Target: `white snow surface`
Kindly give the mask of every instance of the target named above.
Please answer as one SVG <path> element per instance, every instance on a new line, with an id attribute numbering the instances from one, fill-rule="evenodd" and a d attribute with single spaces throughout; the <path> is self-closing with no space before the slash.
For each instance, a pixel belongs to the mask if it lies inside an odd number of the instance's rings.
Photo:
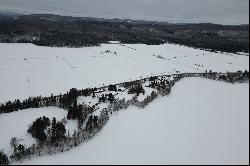
<path id="1" fill-rule="evenodd" d="M 203 72 L 210 69 L 214 71 L 221 72 L 243 70 L 249 69 L 249 56 L 223 53 L 214 53 L 207 51 L 171 44 L 156 45 L 132 44 L 103 44 L 99 47 L 69 48 L 57 48 L 36 46 L 32 44 L 12 44 L 0 43 L 0 103 L 16 99 L 25 99 L 31 96 L 50 96 L 52 93 L 56 95 L 67 91 L 72 88 L 82 89 L 102 86 L 125 81 L 133 80 L 148 76 L 180 72 Z"/>
<path id="2" fill-rule="evenodd" d="M 196 78 L 185 78 L 174 86 L 169 97 L 159 98 L 144 109 L 130 108 L 115 114 L 101 132 L 89 142 L 62 154 L 33 159 L 22 164 L 249 164 L 249 84 L 231 84 Z M 180 72 L 202 72 L 209 70 L 220 72 L 243 70 L 249 70 L 249 54 L 242 54 L 217 53 L 171 44 L 156 45 L 156 46 L 140 44 L 120 44 L 115 41 L 108 44 L 103 44 L 99 47 L 69 48 L 62 48 L 42 47 L 31 44 L 8 44 L 0 43 L 0 103 L 16 99 L 25 99 L 31 96 L 50 96 L 52 92 L 55 95 L 65 92 L 72 88 L 80 89 L 98 87 L 105 85 L 138 79 L 154 75 L 169 74 Z M 27 146 L 32 144 L 35 140 L 27 134 L 28 125 L 41 116 L 55 117 L 59 120 L 63 119 L 67 114 L 66 110 L 53 107 L 30 109 L 0 115 L 0 142 L 0 146 L 7 155 L 11 154 L 9 142 L 12 137 L 18 137 L 21 143 Z M 84 103 L 91 106 L 98 102 L 97 98 L 87 97 L 78 97 L 78 103 Z M 130 100 L 134 95 L 127 94 L 128 89 L 118 94 L 114 92 L 115 98 Z M 77 121 L 68 121 L 66 128 L 72 134 L 77 127 Z M 154 90 L 143 85 L 145 90 L 145 95 L 140 94 L 137 99 L 141 101 Z M 100 103 L 93 115 L 99 115 L 101 110 L 107 107 L 108 103 Z M 105 94 L 110 92 L 100 92 L 98 96 Z"/>
<path id="3" fill-rule="evenodd" d="M 152 88 L 148 87 L 147 88 L 144 84 L 142 85 L 144 90 L 145 90 L 145 93 L 144 94 L 140 93 L 137 99 L 137 100 L 141 102 L 145 100 L 148 95 L 149 97 L 154 90 L 156 93 L 156 90 Z"/>
<path id="4" fill-rule="evenodd" d="M 98 98 L 94 98 L 91 96 L 86 97 L 84 96 L 79 96 L 77 100 L 78 105 L 79 104 L 82 104 L 83 106 L 83 104 L 91 106 L 95 105 L 98 101 Z"/>
<path id="5" fill-rule="evenodd" d="M 198 78 L 185 78 L 179 82 L 173 87 L 170 95 L 166 97 L 157 99 L 144 109 L 140 109 L 132 107 L 128 109 L 114 114 L 109 121 L 100 134 L 86 144 L 81 145 L 68 152 L 52 156 L 47 156 L 27 161 L 21 164 L 126 164 L 238 164 L 249 164 L 249 84 L 231 84 Z M 23 111 L 19 113 L 23 116 Z"/>

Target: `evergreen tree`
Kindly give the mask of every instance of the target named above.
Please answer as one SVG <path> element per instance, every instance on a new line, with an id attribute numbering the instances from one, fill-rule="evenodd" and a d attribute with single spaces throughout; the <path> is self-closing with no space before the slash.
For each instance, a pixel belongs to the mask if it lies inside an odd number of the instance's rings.
<path id="1" fill-rule="evenodd" d="M 52 130 L 51 142 L 56 142 L 60 140 L 65 138 L 65 135 L 66 131 L 65 127 L 63 123 L 59 122 L 56 121 L 56 118 L 53 118 L 52 122 L 52 126 L 51 130 Z"/>
<path id="2" fill-rule="evenodd" d="M 117 88 L 116 85 L 109 85 L 108 87 L 108 91 L 113 91 L 117 92 Z"/>
<path id="3" fill-rule="evenodd" d="M 14 153 L 12 154 L 11 158 L 14 158 L 16 160 L 20 160 L 27 154 L 26 151 L 25 147 L 21 144 L 20 143 L 18 147 L 14 149 Z"/>
<path id="4" fill-rule="evenodd" d="M 0 151 L 0 165 L 8 165 L 9 164 L 9 160 L 8 157 L 3 153 L 5 152 Z"/>
<path id="5" fill-rule="evenodd" d="M 110 101 L 110 103 L 113 103 L 115 98 L 112 93 L 109 93 L 108 97 L 108 101 Z"/>
<path id="6" fill-rule="evenodd" d="M 46 141 L 47 137 L 46 133 L 45 135 L 45 130 L 46 130 L 49 125 L 50 127 L 50 119 L 44 116 L 37 119 L 37 120 L 33 122 L 32 127 L 31 125 L 29 129 L 28 130 L 28 134 L 29 132 L 32 136 L 33 137 L 37 139 L 42 142 Z"/>

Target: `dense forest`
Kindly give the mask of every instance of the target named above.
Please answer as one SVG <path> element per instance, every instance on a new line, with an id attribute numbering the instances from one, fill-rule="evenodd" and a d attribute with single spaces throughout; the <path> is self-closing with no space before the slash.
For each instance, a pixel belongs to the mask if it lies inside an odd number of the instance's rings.
<path id="1" fill-rule="evenodd" d="M 11 43 L 31 43 L 42 46 L 73 47 L 96 46 L 109 41 L 119 41 L 122 43 L 140 43 L 152 45 L 156 45 L 166 43 L 174 43 L 202 49 L 208 49 L 213 51 L 236 52 L 249 52 L 249 25 L 242 25 L 234 26 L 210 24 L 171 24 L 162 22 L 146 21 L 123 20 L 117 19 L 107 19 L 87 18 L 51 15 L 41 15 L 8 16 L 0 15 L 0 42 Z"/>

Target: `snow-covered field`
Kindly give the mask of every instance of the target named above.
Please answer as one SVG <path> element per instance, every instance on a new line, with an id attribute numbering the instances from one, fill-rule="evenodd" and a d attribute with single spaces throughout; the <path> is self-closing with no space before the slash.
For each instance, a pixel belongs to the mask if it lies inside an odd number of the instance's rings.
<path id="1" fill-rule="evenodd" d="M 185 78 L 179 82 L 173 87 L 170 95 L 163 98 L 159 98 L 144 109 L 132 108 L 116 113 L 111 119 L 98 136 L 87 143 L 75 148 L 71 151 L 56 155 L 39 158 L 24 162 L 23 164 L 249 164 L 249 84 L 232 84 L 197 78 Z M 15 117 L 17 118 L 23 114 L 20 114 Z"/>
<path id="2" fill-rule="evenodd" d="M 137 79 L 143 77 L 154 75 L 173 73 L 177 71 L 184 72 L 202 72 L 210 69 L 214 71 L 221 72 L 243 70 L 249 69 L 249 56 L 245 56 L 234 54 L 216 53 L 170 44 L 158 45 L 154 46 L 139 44 L 133 44 L 121 45 L 116 43 L 112 44 L 103 44 L 99 47 L 75 48 L 61 48 L 41 47 L 30 44 L 6 44 L 0 43 L 0 103 L 18 98 L 23 99 L 32 96 L 40 96 L 38 95 L 48 96 L 65 92 L 72 88 L 76 88 L 80 89 L 90 87 L 105 85 Z"/>
<path id="3" fill-rule="evenodd" d="M 25 161 L 24 164 L 247 164 L 249 160 L 249 84 L 231 84 L 196 78 L 185 78 L 174 86 L 169 97 L 159 98 L 144 109 L 130 108 L 115 114 L 101 132 L 92 140 L 66 153 Z M 6 44 L 0 43 L 0 103 L 16 99 L 25 99 L 31 96 L 50 96 L 51 93 L 56 94 L 64 93 L 72 88 L 83 89 L 138 79 L 154 75 L 169 74 L 180 72 L 203 72 L 210 70 L 221 72 L 244 70 L 249 70 L 249 55 L 243 54 L 215 53 L 172 44 L 157 45 L 129 44 L 124 45 L 116 42 L 109 44 L 103 44 L 99 47 L 71 48 L 61 48 L 41 47 L 30 44 Z M 21 143 L 27 146 L 32 144 L 36 141 L 27 134 L 28 125 L 41 116 L 54 117 L 61 121 L 67 114 L 66 110 L 53 107 L 30 109 L 0 115 L 0 146 L 8 156 L 12 153 L 9 142 L 12 137 L 17 137 Z M 94 105 L 99 100 L 96 98 L 79 96 L 78 104 Z M 115 98 L 130 100 L 134 95 L 127 94 L 128 90 L 124 89 L 115 95 Z M 68 121 L 65 128 L 72 133 L 77 127 L 77 121 Z M 146 95 L 139 94 L 138 101 L 144 100 L 153 90 L 143 84 Z M 108 103 L 101 103 L 93 114 L 98 116 L 102 109 L 108 107 Z M 99 96 L 109 92 L 98 93 Z"/>

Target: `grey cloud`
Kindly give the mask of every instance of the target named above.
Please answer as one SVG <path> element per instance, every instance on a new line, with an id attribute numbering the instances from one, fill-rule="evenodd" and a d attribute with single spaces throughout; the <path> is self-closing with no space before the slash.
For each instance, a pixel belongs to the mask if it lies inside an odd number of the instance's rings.
<path id="1" fill-rule="evenodd" d="M 173 22 L 208 22 L 224 24 L 249 24 L 249 0 L 0 0 L 0 11 L 7 11 L 27 14 L 36 13 L 48 13 L 64 15 L 80 16 L 87 17 L 85 16 L 108 18 L 127 18 L 136 19 L 155 20 Z"/>

